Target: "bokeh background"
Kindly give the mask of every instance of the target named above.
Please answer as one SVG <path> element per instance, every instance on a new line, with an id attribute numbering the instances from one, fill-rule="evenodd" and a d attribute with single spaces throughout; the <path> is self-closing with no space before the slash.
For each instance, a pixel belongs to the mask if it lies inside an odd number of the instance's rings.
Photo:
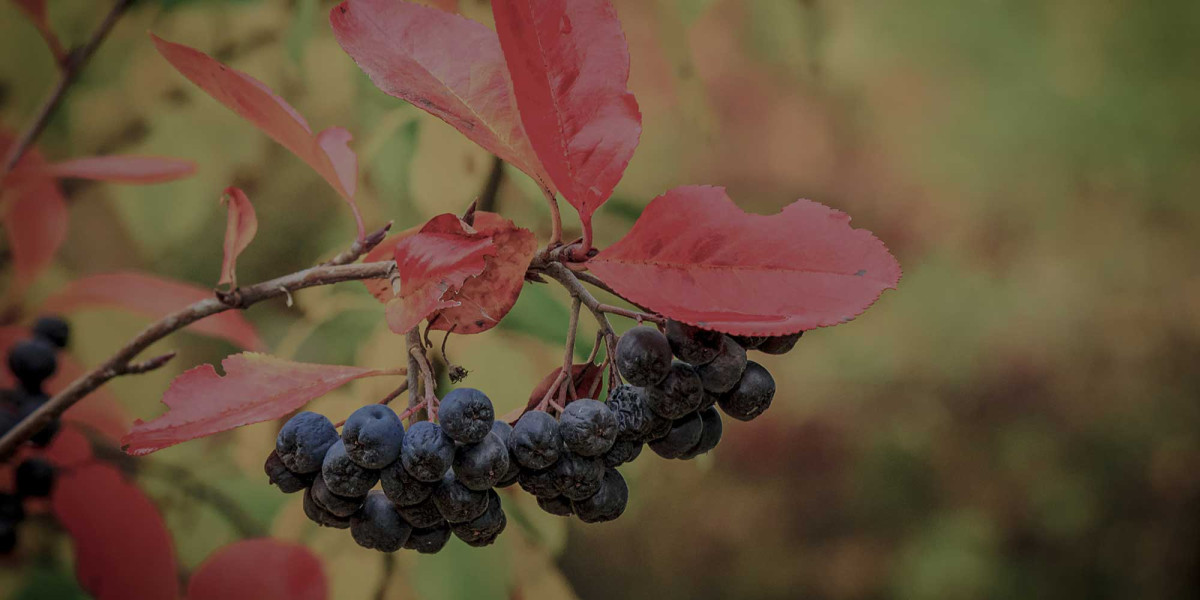
<path id="1" fill-rule="evenodd" d="M 165 513 L 185 571 L 247 531 L 169 474 L 183 472 L 228 496 L 258 532 L 305 543 L 325 560 L 334 598 L 653 598 L 1184 598 L 1200 589 L 1200 79 L 1200 4 L 1190 0 L 616 0 L 633 55 L 631 85 L 641 104 L 645 127 L 640 146 L 614 198 L 596 215 L 600 245 L 619 239 L 651 197 L 681 183 L 719 184 L 746 210 L 770 214 L 802 196 L 839 208 L 886 241 L 905 269 L 900 288 L 852 323 L 809 333 L 789 356 L 766 358 L 780 389 L 766 418 L 728 426 L 720 449 L 699 461 L 668 462 L 648 453 L 625 469 L 633 500 L 615 523 L 592 527 L 543 515 L 527 497 L 510 500 L 510 529 L 491 549 L 473 550 L 456 541 L 435 558 L 402 553 L 391 569 L 340 531 L 319 530 L 303 518 L 299 499 L 268 487 L 260 469 L 279 423 L 266 423 L 178 446 L 126 465 Z M 347 245 L 354 225 L 333 190 L 299 160 L 192 86 L 156 54 L 145 31 L 196 47 L 266 82 L 320 129 L 337 124 L 353 131 L 361 167 L 359 203 L 370 226 L 393 218 L 401 228 L 465 206 L 484 189 L 492 158 L 447 125 L 375 89 L 334 42 L 327 23 L 328 0 L 144 0 L 117 26 L 40 141 L 51 159 L 110 153 L 164 154 L 196 160 L 201 170 L 190 180 L 149 187 L 70 183 L 71 235 L 56 264 L 25 298 L 25 315 L 72 277 L 121 270 L 140 270 L 210 286 L 218 278 L 225 214 L 217 198 L 232 183 L 246 190 L 259 213 L 259 235 L 240 260 L 240 277 L 249 282 L 297 270 Z M 247 313 L 277 355 L 303 361 L 380 366 L 402 362 L 402 339 L 387 332 L 379 305 L 356 283 L 301 292 L 294 308 L 263 304 Z M 503 326 L 484 335 L 451 338 L 447 352 L 504 411 L 525 401 L 533 385 L 559 361 L 569 304 L 561 289 L 529 285 Z M 54 80 L 54 65 L 33 29 L 8 2 L 0 2 L 0 124 L 13 131 L 24 126 Z M 25 547 L 27 561 L 0 565 L 0 593 L 12 598 L 82 597 L 71 575 L 69 543 L 49 528 Z M 109 384 L 130 419 L 158 415 L 162 390 L 183 369 L 236 351 L 225 343 L 182 333 L 152 348 L 183 353 L 167 369 Z M 77 359 L 94 365 L 147 322 L 122 312 L 93 310 L 71 314 Z M 507 168 L 497 210 L 547 239 L 548 213 L 532 182 Z M 87 37 L 107 2 L 50 0 L 52 24 L 69 44 Z M 390 391 L 389 381 L 365 380 L 331 394 L 312 406 L 336 419 Z M 460 12 L 490 25 L 487 0 L 459 0 Z"/>

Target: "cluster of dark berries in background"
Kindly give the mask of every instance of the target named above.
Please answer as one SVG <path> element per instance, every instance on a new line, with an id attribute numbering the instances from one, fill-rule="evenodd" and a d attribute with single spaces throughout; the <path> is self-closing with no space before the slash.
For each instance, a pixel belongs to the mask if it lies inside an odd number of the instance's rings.
<path id="1" fill-rule="evenodd" d="M 0 492 L 0 555 L 11 553 L 16 547 L 18 539 L 17 531 L 19 524 L 25 519 L 24 500 L 31 498 L 48 498 L 55 484 L 55 468 L 49 461 L 39 457 L 32 457 L 24 460 L 16 466 L 10 493 Z"/>
<path id="2" fill-rule="evenodd" d="M 779 355 L 791 349 L 800 335 L 764 338 L 733 337 L 669 321 L 665 333 L 643 325 L 626 333 L 617 344 L 616 365 L 625 382 L 609 392 L 607 402 L 584 398 L 569 402 L 557 417 L 544 411 L 527 411 L 513 425 L 496 420 L 491 400 L 479 390 L 459 387 L 444 395 L 437 412 L 438 422 L 418 421 L 405 430 L 399 415 L 385 405 L 373 404 L 354 411 L 339 433 L 330 419 L 312 412 L 299 412 L 283 426 L 264 468 L 270 481 L 286 493 L 302 492 L 305 515 L 321 526 L 349 529 L 354 540 L 363 547 L 390 553 L 405 548 L 426 554 L 440 551 L 452 535 L 475 547 L 493 544 L 508 522 L 497 489 L 515 486 L 535 496 L 541 509 L 558 516 L 575 516 L 587 524 L 614 520 L 624 512 L 630 491 L 617 467 L 637 459 L 646 444 L 662 458 L 691 459 L 715 449 L 723 434 L 720 411 L 737 420 L 750 421 L 769 408 L 776 387 L 765 367 L 747 359 L 747 348 Z"/>

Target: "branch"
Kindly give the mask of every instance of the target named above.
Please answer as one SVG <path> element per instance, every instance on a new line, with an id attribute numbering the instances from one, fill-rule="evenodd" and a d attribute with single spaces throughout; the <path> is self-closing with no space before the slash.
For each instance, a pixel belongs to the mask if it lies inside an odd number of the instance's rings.
<path id="1" fill-rule="evenodd" d="M 427 420 L 427 415 L 421 411 L 421 405 L 425 404 L 423 397 L 419 392 L 421 388 L 420 373 L 420 365 L 417 361 L 416 357 L 412 354 L 412 350 L 418 348 L 424 348 L 420 336 L 418 327 L 414 326 L 406 335 L 407 362 L 408 366 L 407 378 L 409 397 L 408 406 L 410 410 L 405 412 L 413 418 L 411 422 Z"/>
<path id="2" fill-rule="evenodd" d="M 476 203 L 476 209 L 482 211 L 495 212 L 498 200 L 498 195 L 501 183 L 503 179 L 504 173 L 503 167 L 504 163 L 500 157 L 494 155 L 492 163 L 492 167 L 484 188 L 479 198 Z"/>
<path id="3" fill-rule="evenodd" d="M 379 229 L 360 240 L 356 240 L 351 247 L 322 264 L 322 266 L 332 266 L 349 264 L 355 262 L 359 258 L 372 250 L 386 238 L 387 234 L 394 223 L 390 221 Z"/>
<path id="4" fill-rule="evenodd" d="M 21 135 L 8 152 L 0 169 L 0 181 L 6 178 L 44 130 L 53 114 L 84 67 L 124 12 L 133 4 L 134 0 L 118 0 L 87 42 L 82 46 L 71 52 L 62 66 L 60 77 L 56 85 L 50 94 L 43 102 L 33 123 Z"/>
<path id="5" fill-rule="evenodd" d="M 27 440 L 81 399 L 114 377 L 135 372 L 139 367 L 130 363 L 137 355 L 155 342 L 188 325 L 204 318 L 233 309 L 243 309 L 260 302 L 289 294 L 297 290 L 349 281 L 387 278 L 395 268 L 394 262 L 371 263 L 315 267 L 246 287 L 237 288 L 219 298 L 211 298 L 199 301 L 169 315 L 150 325 L 103 363 L 75 380 L 18 424 L 0 439 L 0 460 L 8 459 L 21 443 Z"/>
<path id="6" fill-rule="evenodd" d="M 604 337 L 607 354 L 610 359 L 610 370 L 609 374 L 610 384 L 610 389 L 615 389 L 616 383 L 615 365 L 610 358 L 615 357 L 616 335 L 604 312 L 600 308 L 601 304 L 582 284 L 573 272 L 561 263 L 557 262 L 552 262 L 542 266 L 541 271 L 563 285 L 573 297 L 579 300 L 594 316 Z"/>

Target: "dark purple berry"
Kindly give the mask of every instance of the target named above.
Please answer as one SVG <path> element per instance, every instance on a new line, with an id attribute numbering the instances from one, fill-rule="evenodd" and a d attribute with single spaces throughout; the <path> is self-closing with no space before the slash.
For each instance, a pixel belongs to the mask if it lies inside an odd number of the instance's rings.
<path id="1" fill-rule="evenodd" d="M 455 448 L 453 440 L 445 434 L 439 425 L 426 421 L 421 421 L 411 425 L 403 441 L 400 460 L 405 468 L 416 480 L 433 483 L 440 482 L 442 478 L 453 462 Z"/>
<path id="2" fill-rule="evenodd" d="M 609 451 L 602 455 L 603 462 L 606 467 L 616 467 L 631 462 L 639 456 L 642 450 L 644 443 L 639 439 L 618 439 Z"/>
<path id="3" fill-rule="evenodd" d="M 512 434 L 513 427 L 506 422 L 497 420 L 493 422 L 492 429 L 492 433 L 496 434 L 503 442 L 509 458 L 509 466 L 507 470 L 501 478 L 495 485 L 495 487 L 507 487 L 516 484 L 520 469 L 520 465 L 508 449 L 508 442 Z"/>
<path id="4" fill-rule="evenodd" d="M 323 477 L 319 475 L 314 479 L 311 489 L 311 495 L 316 503 L 330 513 L 338 517 L 350 517 L 361 507 L 365 499 L 365 495 L 357 497 L 347 497 L 336 494 L 329 489 Z"/>
<path id="5" fill-rule="evenodd" d="M 593 399 L 579 399 L 567 405 L 559 419 L 559 433 L 566 448 L 572 452 L 584 456 L 599 456 L 611 447 L 617 436 L 617 423 L 615 415 L 605 404 Z"/>
<path id="6" fill-rule="evenodd" d="M 669 434 L 674 425 L 674 420 L 663 417 L 651 411 L 653 416 L 647 433 L 643 440 L 647 443 L 661 439 Z"/>
<path id="7" fill-rule="evenodd" d="M 453 472 L 448 472 L 443 478 L 441 483 L 434 491 L 432 499 L 444 519 L 451 523 L 460 523 L 469 521 L 481 515 L 487 508 L 489 499 L 488 492 L 471 490 L 456 478 Z"/>
<path id="8" fill-rule="evenodd" d="M 335 494 L 350 498 L 360 498 L 366 495 L 369 490 L 375 486 L 379 479 L 379 470 L 364 468 L 348 458 L 343 441 L 339 440 L 327 451 L 321 470 L 321 476 L 329 490 Z"/>
<path id="9" fill-rule="evenodd" d="M 433 554 L 439 552 L 445 545 L 449 539 L 451 532 L 447 524 L 441 524 L 443 525 L 431 528 L 426 528 L 414 529 L 404 545 L 405 549 L 414 550 L 422 554 Z"/>
<path id="10" fill-rule="evenodd" d="M 494 414 L 493 406 L 489 398 L 480 391 L 472 388 L 456 388 L 448 393 L 441 401 L 438 412 L 438 418 L 442 428 L 447 435 L 456 442 L 464 444 L 478 443 L 484 439 L 491 430 Z"/>
<path id="11" fill-rule="evenodd" d="M 349 518 L 339 517 L 330 512 L 318 504 L 313 497 L 312 488 L 310 488 L 304 493 L 303 504 L 303 508 L 306 515 L 309 519 L 320 526 L 337 528 L 338 529 L 347 529 L 351 526 Z"/>
<path id="12" fill-rule="evenodd" d="M 654 414 L 645 401 L 646 389 L 625 384 L 621 384 L 611 391 L 606 403 L 614 415 L 617 421 L 618 439 L 644 439 L 652 427 L 654 419 Z"/>
<path id="13" fill-rule="evenodd" d="M 559 457 L 561 443 L 558 421 L 544 411 L 530 411 L 521 416 L 514 427 L 508 442 L 509 450 L 520 466 L 532 470 L 544 469 L 555 463 Z"/>
<path id="14" fill-rule="evenodd" d="M 729 336 L 724 336 L 721 351 L 712 361 L 696 368 L 705 391 L 720 394 L 728 391 L 733 388 L 741 377 L 747 363 L 746 351 Z"/>
<path id="15" fill-rule="evenodd" d="M 663 417 L 670 419 L 676 419 L 695 411 L 704 400 L 702 383 L 694 368 L 685 362 L 676 361 L 672 364 L 670 375 L 660 384 L 647 388 L 646 401 L 651 410 Z"/>
<path id="16" fill-rule="evenodd" d="M 768 370 L 755 362 L 749 361 L 741 379 L 735 387 L 719 399 L 719 406 L 725 414 L 735 419 L 743 421 L 750 421 L 767 410 L 771 404 L 775 390 L 775 383 Z"/>
<path id="17" fill-rule="evenodd" d="M 698 413 L 692 413 L 675 421 L 669 433 L 664 437 L 649 443 L 650 449 L 663 458 L 676 459 L 681 457 L 694 447 L 700 440 L 702 433 L 702 421 Z"/>
<path id="18" fill-rule="evenodd" d="M 502 508 L 500 496 L 494 491 L 488 490 L 488 506 L 483 514 L 467 522 L 449 525 L 454 535 L 470 546 L 479 547 L 491 545 L 506 526 L 507 520 Z"/>
<path id="19" fill-rule="evenodd" d="M 268 477 L 270 484 L 275 485 L 284 493 L 290 494 L 301 491 L 310 486 L 315 479 L 316 473 L 302 474 L 295 473 L 287 469 L 276 451 L 272 451 L 264 465 L 264 470 Z"/>
<path id="20" fill-rule="evenodd" d="M 56 347 L 47 340 L 40 338 L 35 338 L 17 343 L 10 348 L 7 359 L 9 368 L 14 377 L 28 390 L 39 390 L 43 382 L 53 375 L 57 368 Z"/>
<path id="21" fill-rule="evenodd" d="M 604 473 L 604 463 L 600 457 L 586 457 L 567 451 L 553 467 L 556 486 L 560 494 L 572 500 L 585 498 L 593 494 L 599 489 Z"/>
<path id="22" fill-rule="evenodd" d="M 17 495 L 23 497 L 48 497 L 53 489 L 56 471 L 54 466 L 44 458 L 33 457 L 22 461 L 17 467 L 15 473 L 15 490 Z"/>
<path id="23" fill-rule="evenodd" d="M 510 468 L 509 452 L 505 444 L 497 434 L 489 433 L 483 440 L 475 444 L 462 445 L 457 448 L 452 468 L 457 479 L 470 489 L 478 491 L 488 490 L 501 481 Z"/>
<path id="24" fill-rule="evenodd" d="M 518 477 L 519 486 L 526 492 L 539 498 L 559 496 L 560 492 L 556 475 L 553 467 L 541 470 L 535 470 L 522 468 Z"/>
<path id="25" fill-rule="evenodd" d="M 553 515 L 566 517 L 572 515 L 573 511 L 570 500 L 563 496 L 555 496 L 547 498 L 538 497 L 537 502 L 540 508 L 544 511 Z"/>
<path id="26" fill-rule="evenodd" d="M 33 331 L 34 335 L 47 341 L 57 348 L 65 348 L 69 340 L 70 327 L 67 322 L 60 317 L 56 316 L 43 316 L 36 321 L 33 327 Z"/>
<path id="27" fill-rule="evenodd" d="M 394 552 L 400 550 L 408 540 L 413 528 L 398 512 L 395 507 L 381 491 L 372 491 L 368 495 L 360 511 L 351 518 L 351 534 L 356 543 L 365 548 L 378 550 L 384 552 Z"/>
<path id="28" fill-rule="evenodd" d="M 436 505 L 431 497 L 423 502 L 409 506 L 398 506 L 397 509 L 403 518 L 416 529 L 425 529 L 443 526 L 446 522 Z"/>
<path id="29" fill-rule="evenodd" d="M 696 445 L 683 454 L 681 458 L 685 460 L 689 460 L 711 451 L 716 448 L 722 436 L 723 427 L 719 412 L 715 407 L 709 407 L 698 412 L 702 423 L 702 430 L 700 438 Z"/>
<path id="30" fill-rule="evenodd" d="M 770 336 L 733 336 L 735 341 L 746 350 L 751 350 L 756 349 L 766 341 Z"/>
<path id="31" fill-rule="evenodd" d="M 313 412 L 305 411 L 297 414 L 287 421 L 278 434 L 276 442 L 276 452 L 287 468 L 295 473 L 312 473 L 320 470 L 325 456 L 331 446 L 340 440 L 339 434 L 327 417 Z"/>
<path id="32" fill-rule="evenodd" d="M 380 481 L 382 490 L 389 499 L 398 506 L 411 506 L 427 500 L 431 495 L 437 484 L 420 481 L 413 477 L 403 466 L 401 462 L 398 460 L 380 470 Z"/>
<path id="33" fill-rule="evenodd" d="M 624 512 L 628 499 L 628 488 L 624 479 L 616 469 L 610 468 L 604 472 L 601 486 L 596 493 L 582 500 L 574 500 L 571 505 L 575 513 L 583 523 L 595 523 L 611 521 L 616 519 Z"/>
<path id="34" fill-rule="evenodd" d="M 361 466 L 370 469 L 380 469 L 392 463 L 399 457 L 404 437 L 404 429 L 400 419 L 391 408 L 378 404 L 371 404 L 360 408 L 350 415 L 343 426 L 342 437 L 349 458 Z"/>
<path id="35" fill-rule="evenodd" d="M 621 376 L 630 383 L 636 386 L 647 386 L 657 383 L 667 376 L 671 361 L 671 348 L 665 336 L 655 328 L 647 326 L 639 326 L 631 329 L 621 336 L 616 348 L 616 363 Z"/>
<path id="36" fill-rule="evenodd" d="M 802 331 L 791 335 L 770 337 L 756 349 L 764 353 L 772 355 L 781 355 L 790 352 L 798 341 L 802 336 L 804 332 Z"/>
<path id="37" fill-rule="evenodd" d="M 693 365 L 699 365 L 707 363 L 714 359 L 721 349 L 723 334 L 715 331 L 707 330 L 674 320 L 669 320 L 666 326 L 666 334 L 671 350 L 677 358 Z"/>

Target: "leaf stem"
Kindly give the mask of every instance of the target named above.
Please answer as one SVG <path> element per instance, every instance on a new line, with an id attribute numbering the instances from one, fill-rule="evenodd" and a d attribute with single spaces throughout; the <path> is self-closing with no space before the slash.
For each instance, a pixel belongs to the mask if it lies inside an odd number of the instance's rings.
<path id="1" fill-rule="evenodd" d="M 573 371 L 575 339 L 576 340 L 581 303 L 580 298 L 575 298 L 572 307 L 567 334 L 566 347 L 564 354 L 563 372 L 568 375 L 564 379 L 564 391 L 569 393 L 570 397 L 574 398 L 576 394 Z"/>
<path id="2" fill-rule="evenodd" d="M 587 289 L 570 269 L 558 262 L 551 262 L 542 267 L 543 272 L 563 285 L 572 296 L 580 301 L 592 313 L 598 324 L 604 338 L 607 355 L 610 359 L 615 355 L 616 335 L 604 312 L 599 310 L 600 303 Z M 609 359 L 609 377 L 610 389 L 614 388 L 618 381 L 614 363 Z"/>
<path id="3" fill-rule="evenodd" d="M 421 398 L 420 366 L 412 352 L 414 349 L 423 347 L 418 327 L 414 326 L 406 335 L 406 347 L 409 351 L 406 355 L 408 367 L 407 380 L 409 394 L 408 405 L 409 409 L 405 412 L 413 419 L 410 423 L 429 419 L 428 415 L 420 410 L 426 404 Z"/>
<path id="4" fill-rule="evenodd" d="M 552 227 L 551 238 L 548 244 L 547 248 L 553 248 L 562 244 L 562 238 L 563 232 L 560 208 L 554 193 L 549 188 L 543 187 L 542 190 L 550 206 L 552 221 Z"/>
<path id="5" fill-rule="evenodd" d="M 654 314 L 626 309 L 606 304 L 598 304 L 596 311 L 613 314 L 637 320 L 639 324 L 645 321 L 647 321 L 662 325 L 666 323 L 666 319 L 660 316 Z"/>

